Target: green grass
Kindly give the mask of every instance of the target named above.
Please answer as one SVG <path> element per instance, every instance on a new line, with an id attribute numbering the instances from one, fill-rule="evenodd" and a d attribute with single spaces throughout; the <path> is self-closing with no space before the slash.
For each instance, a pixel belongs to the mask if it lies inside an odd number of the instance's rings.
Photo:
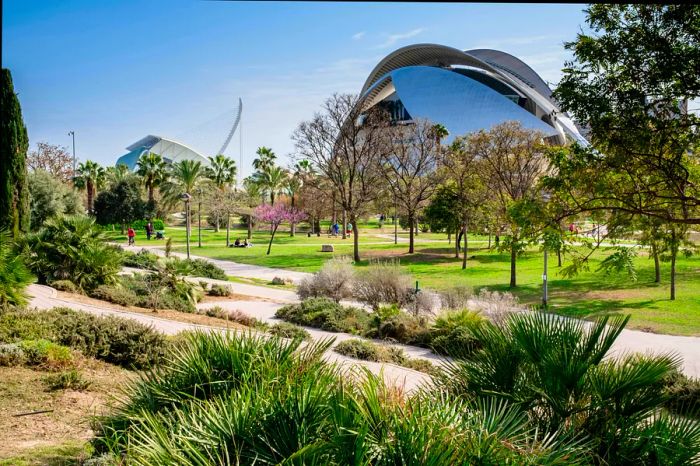
<path id="1" fill-rule="evenodd" d="M 677 262 L 677 280 L 676 301 L 669 301 L 670 266 L 663 263 L 661 284 L 653 284 L 653 262 L 641 252 L 635 260 L 638 279 L 632 282 L 626 274 L 606 274 L 595 271 L 601 261 L 610 251 L 607 247 L 591 256 L 590 269 L 571 279 L 565 279 L 558 274 L 556 256 L 550 254 L 549 287 L 551 308 L 560 314 L 588 318 L 603 314 L 620 313 L 633 315 L 629 327 L 664 333 L 684 335 L 700 335 L 700 257 L 680 257 Z M 476 290 L 485 287 L 491 290 L 512 291 L 524 304 L 537 305 L 541 302 L 541 290 L 543 267 L 543 255 L 538 248 L 531 248 L 518 260 L 517 269 L 518 288 L 509 290 L 509 254 L 486 249 L 488 237 L 470 235 L 470 257 L 466 271 L 461 269 L 461 259 L 453 259 L 453 245 L 448 245 L 444 234 L 419 234 L 415 254 L 407 255 L 408 243 L 393 244 L 393 240 L 376 235 L 393 235 L 393 227 L 386 224 L 383 230 L 373 227 L 361 229 L 361 255 L 364 260 L 355 266 L 366 266 L 369 258 L 399 258 L 402 266 L 418 280 L 421 288 L 444 289 L 455 286 L 467 286 Z M 196 247 L 197 229 L 193 231 L 192 254 L 244 263 L 305 272 L 315 272 L 330 256 L 352 256 L 352 239 L 329 238 L 325 235 L 309 238 L 303 233 L 291 238 L 287 232 L 281 231 L 276 235 L 270 256 L 265 255 L 269 234 L 265 231 L 255 231 L 253 238 L 254 248 L 225 248 L 225 230 L 217 233 L 207 229 L 202 231 L 203 248 Z M 184 228 L 171 227 L 165 231 L 173 237 L 174 250 L 184 251 Z M 320 253 L 321 244 L 334 244 L 335 253 Z M 237 229 L 231 233 L 232 240 L 245 237 L 245 230 Z M 399 237 L 406 238 L 407 232 L 401 232 Z"/>
<path id="2" fill-rule="evenodd" d="M 81 464 L 82 460 L 90 455 L 92 448 L 90 444 L 75 441 L 71 441 L 63 444 L 38 447 L 27 450 L 16 456 L 0 460 L 0 466 L 76 466 Z"/>

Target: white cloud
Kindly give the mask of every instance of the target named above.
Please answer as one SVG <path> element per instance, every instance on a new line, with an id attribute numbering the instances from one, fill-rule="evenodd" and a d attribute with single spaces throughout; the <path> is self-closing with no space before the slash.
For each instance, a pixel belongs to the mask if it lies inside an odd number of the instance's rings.
<path id="1" fill-rule="evenodd" d="M 414 37 L 420 34 L 425 31 L 425 28 L 420 27 L 412 30 L 405 33 L 393 34 L 388 35 L 387 39 L 383 43 L 376 46 L 375 48 L 385 48 L 389 47 L 393 45 L 397 42 L 406 39 Z"/>
<path id="2" fill-rule="evenodd" d="M 358 40 L 362 39 L 365 35 L 366 34 L 364 30 L 353 35 L 352 38 L 354 40 Z"/>

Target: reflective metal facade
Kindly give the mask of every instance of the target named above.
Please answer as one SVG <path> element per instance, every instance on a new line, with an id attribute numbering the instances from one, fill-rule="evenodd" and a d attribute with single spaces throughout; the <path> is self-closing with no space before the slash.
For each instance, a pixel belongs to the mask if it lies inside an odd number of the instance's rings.
<path id="1" fill-rule="evenodd" d="M 386 106 L 399 115 L 407 114 L 414 118 L 424 118 L 444 125 L 450 133 L 447 142 L 455 137 L 483 129 L 488 129 L 504 121 L 515 120 L 520 122 L 524 127 L 540 131 L 562 143 L 573 140 L 583 144 L 587 143 L 571 119 L 559 109 L 552 96 L 552 91 L 535 71 L 516 57 L 500 51 L 484 49 L 465 51 L 434 44 L 419 44 L 402 48 L 387 56 L 374 69 L 363 86 L 361 94 L 363 107 L 368 108 L 378 104 Z"/>

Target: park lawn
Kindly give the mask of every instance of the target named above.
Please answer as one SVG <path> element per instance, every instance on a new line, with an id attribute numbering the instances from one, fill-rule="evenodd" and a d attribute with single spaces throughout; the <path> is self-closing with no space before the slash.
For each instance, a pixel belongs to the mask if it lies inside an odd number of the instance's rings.
<path id="1" fill-rule="evenodd" d="M 605 274 L 596 270 L 601 260 L 611 251 L 604 247 L 590 258 L 590 269 L 569 280 L 559 275 L 555 255 L 550 254 L 549 285 L 549 302 L 552 310 L 565 315 L 590 318 L 605 314 L 632 314 L 629 327 L 662 333 L 685 335 L 700 335 L 700 257 L 680 257 L 677 262 L 677 300 L 669 300 L 669 264 L 662 264 L 662 284 L 653 284 L 653 262 L 642 252 L 635 260 L 638 278 L 634 281 L 624 273 Z M 467 269 L 461 270 L 461 260 L 453 257 L 453 249 L 443 241 L 434 243 L 420 243 L 416 245 L 416 254 L 408 255 L 406 243 L 365 244 L 361 248 L 362 261 L 356 266 L 365 267 L 371 259 L 398 259 L 401 265 L 418 280 L 419 287 L 439 290 L 457 286 L 512 292 L 526 305 L 540 305 L 542 291 L 543 253 L 533 247 L 517 260 L 517 289 L 509 290 L 509 254 L 486 249 L 483 241 L 470 250 Z M 213 246 L 192 249 L 192 254 L 244 263 L 314 273 L 331 256 L 352 256 L 352 242 L 335 241 L 335 254 L 320 253 L 320 244 L 313 248 L 307 243 L 295 243 L 293 238 L 285 243 L 275 240 L 270 257 L 265 254 L 267 245 L 258 243 L 254 248 L 238 249 Z"/>

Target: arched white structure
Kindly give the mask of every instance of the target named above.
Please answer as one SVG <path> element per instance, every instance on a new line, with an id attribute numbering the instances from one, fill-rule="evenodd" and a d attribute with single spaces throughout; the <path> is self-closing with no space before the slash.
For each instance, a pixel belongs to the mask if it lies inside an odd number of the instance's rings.
<path id="1" fill-rule="evenodd" d="M 182 160 L 191 160 L 200 161 L 203 166 L 209 166 L 208 159 L 193 149 L 179 142 L 158 136 L 149 135 L 127 147 L 128 153 L 122 156 L 117 160 L 116 165 L 123 164 L 128 166 L 131 171 L 135 170 L 138 160 L 143 153 L 152 152 L 161 155 L 167 163 L 171 163 L 178 162 Z"/>
<path id="2" fill-rule="evenodd" d="M 399 49 L 391 53 L 375 66 L 363 86 L 361 93 L 361 101 L 364 108 L 380 105 L 385 105 L 396 119 L 424 118 L 444 125 L 450 133 L 448 140 L 475 130 L 485 129 L 507 120 L 518 120 L 525 127 L 541 131 L 562 143 L 569 141 L 587 142 L 568 115 L 560 111 L 549 87 L 535 71 L 516 57 L 498 50 L 482 49 L 463 51 L 450 47 L 433 44 L 416 44 Z"/>

